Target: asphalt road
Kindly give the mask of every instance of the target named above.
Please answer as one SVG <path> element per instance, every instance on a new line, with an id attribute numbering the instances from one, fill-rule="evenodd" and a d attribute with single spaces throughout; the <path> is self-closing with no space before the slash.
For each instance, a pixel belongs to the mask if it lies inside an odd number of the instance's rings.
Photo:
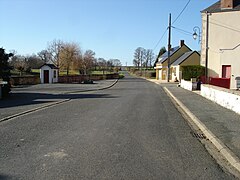
<path id="1" fill-rule="evenodd" d="M 186 122 L 175 108 L 160 86 L 142 79 L 131 77 L 127 75 L 124 79 L 120 80 L 115 86 L 107 90 L 94 92 L 82 93 L 78 95 L 75 94 L 73 99 L 65 103 L 7 121 L 0 123 L 0 179 L 59 179 L 135 179 L 139 180 L 148 179 L 235 179 L 231 175 L 222 171 L 215 161 L 208 153 L 200 142 L 190 134 L 191 130 Z"/>

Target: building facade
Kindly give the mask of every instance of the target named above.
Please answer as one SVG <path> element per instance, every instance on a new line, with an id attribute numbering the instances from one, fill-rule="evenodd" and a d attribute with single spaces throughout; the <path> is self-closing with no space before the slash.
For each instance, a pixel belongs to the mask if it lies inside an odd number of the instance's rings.
<path id="1" fill-rule="evenodd" d="M 236 78 L 240 76 L 240 13 L 240 0 L 221 0 L 201 12 L 202 18 L 202 34 L 201 61 L 201 65 L 205 66 L 207 60 L 208 77 L 219 78 L 224 78 L 229 79 L 230 83 L 230 89 L 236 89 Z"/>
<path id="2" fill-rule="evenodd" d="M 55 65 L 51 64 L 43 64 L 45 65 L 41 66 L 40 71 L 40 77 L 41 83 L 49 83 L 49 84 L 53 83 L 57 83 L 58 81 L 58 70 L 59 70 Z"/>
<path id="3" fill-rule="evenodd" d="M 172 64 L 183 55 L 188 52 L 189 52 L 193 51 L 184 43 L 184 40 L 181 40 L 180 43 L 180 45 L 173 48 L 171 48 L 170 53 L 170 81 L 173 81 L 177 78 L 175 77 L 179 78 L 179 75 L 176 75 L 175 69 L 173 67 L 172 69 Z M 158 62 L 156 64 L 156 68 L 155 66 L 156 72 L 156 79 L 159 80 L 167 80 L 168 68 L 168 51 L 166 52 L 158 58 Z M 181 79 L 176 79 L 179 80 Z"/>

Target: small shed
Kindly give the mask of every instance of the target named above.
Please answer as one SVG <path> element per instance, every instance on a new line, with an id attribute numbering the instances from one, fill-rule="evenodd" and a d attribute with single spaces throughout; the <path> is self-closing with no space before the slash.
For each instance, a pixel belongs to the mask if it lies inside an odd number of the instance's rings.
<path id="1" fill-rule="evenodd" d="M 40 77 L 41 83 L 57 83 L 58 81 L 58 74 L 59 68 L 58 68 L 53 64 L 45 64 L 41 66 L 40 69 Z"/>

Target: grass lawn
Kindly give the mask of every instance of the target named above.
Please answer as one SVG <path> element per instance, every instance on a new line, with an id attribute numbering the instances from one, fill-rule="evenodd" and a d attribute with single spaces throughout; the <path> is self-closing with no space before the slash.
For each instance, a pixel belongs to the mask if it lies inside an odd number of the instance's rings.
<path id="1" fill-rule="evenodd" d="M 92 71 L 91 74 L 94 75 L 103 75 L 103 71 Z M 114 74 L 114 72 L 106 71 L 104 71 L 104 74 Z"/>
<path id="2" fill-rule="evenodd" d="M 31 72 L 36 73 L 40 73 L 40 69 L 31 69 Z"/>

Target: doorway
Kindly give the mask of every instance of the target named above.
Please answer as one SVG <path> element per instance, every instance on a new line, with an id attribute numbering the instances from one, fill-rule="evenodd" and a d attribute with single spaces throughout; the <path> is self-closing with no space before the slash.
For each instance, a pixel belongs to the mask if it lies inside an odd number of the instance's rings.
<path id="1" fill-rule="evenodd" d="M 49 83 L 49 70 L 44 70 L 44 83 Z"/>
<path id="2" fill-rule="evenodd" d="M 231 65 L 222 65 L 222 78 L 231 78 Z"/>

